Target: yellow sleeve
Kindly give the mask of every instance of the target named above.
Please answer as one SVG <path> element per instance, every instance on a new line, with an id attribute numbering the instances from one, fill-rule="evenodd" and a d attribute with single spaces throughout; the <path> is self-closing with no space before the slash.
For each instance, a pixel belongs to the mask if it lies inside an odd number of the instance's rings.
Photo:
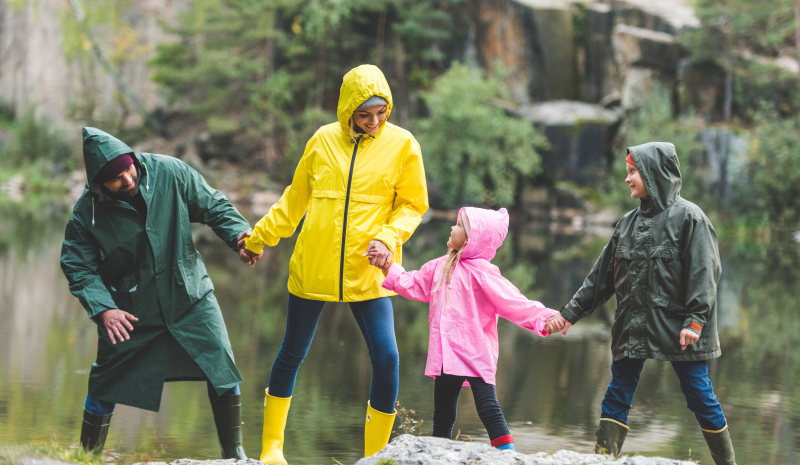
<path id="1" fill-rule="evenodd" d="M 252 235 L 245 239 L 245 249 L 257 254 L 262 252 L 264 245 L 275 246 L 281 238 L 288 237 L 292 235 L 306 212 L 311 194 L 311 164 L 310 155 L 316 145 L 313 137 L 307 145 L 304 153 L 295 171 L 291 185 L 287 187 L 278 202 L 270 208 L 269 213 L 256 223 Z"/>
<path id="2" fill-rule="evenodd" d="M 396 195 L 393 206 L 393 211 L 388 221 L 375 238 L 387 245 L 387 247 L 395 253 L 400 246 L 408 240 L 421 221 L 421 217 L 429 209 L 426 181 L 420 147 L 413 138 L 407 149 L 408 152 L 395 188 Z"/>

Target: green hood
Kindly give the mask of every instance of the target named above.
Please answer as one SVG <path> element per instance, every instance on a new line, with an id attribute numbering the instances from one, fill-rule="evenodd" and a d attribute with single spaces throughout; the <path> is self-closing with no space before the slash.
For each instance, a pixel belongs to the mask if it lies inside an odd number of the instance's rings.
<path id="1" fill-rule="evenodd" d="M 628 148 L 648 192 L 648 197 L 641 200 L 641 212 L 649 216 L 657 214 L 667 209 L 679 196 L 682 182 L 679 161 L 673 144 L 664 142 L 653 142 Z"/>
<path id="2" fill-rule="evenodd" d="M 87 177 L 87 181 L 92 185 L 92 180 L 108 162 L 124 154 L 135 153 L 131 148 L 116 138 L 98 129 L 90 127 L 83 127 L 83 154 Z"/>

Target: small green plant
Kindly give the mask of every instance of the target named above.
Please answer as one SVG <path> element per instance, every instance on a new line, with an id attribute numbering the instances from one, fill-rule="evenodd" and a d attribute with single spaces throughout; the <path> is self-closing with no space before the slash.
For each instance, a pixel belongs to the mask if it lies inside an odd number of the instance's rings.
<path id="1" fill-rule="evenodd" d="M 398 465 L 396 461 L 392 459 L 381 459 L 375 464 L 378 465 Z"/>
<path id="2" fill-rule="evenodd" d="M 416 420 L 415 417 L 416 413 L 415 410 L 402 407 L 398 400 L 396 403 L 397 418 L 401 421 L 398 427 L 402 432 L 395 431 L 394 433 L 397 437 L 401 434 L 411 434 L 419 436 L 421 433 L 421 426 L 424 422 L 424 420 Z"/>
<path id="3" fill-rule="evenodd" d="M 9 464 L 14 465 L 22 463 L 22 459 L 31 457 L 38 458 L 45 458 L 83 465 L 102 465 L 106 462 L 100 454 L 96 454 L 88 453 L 81 448 L 65 450 L 54 442 L 50 444 L 38 445 L 27 444 L 25 445 L 18 445 L 0 446 L 0 464 Z"/>

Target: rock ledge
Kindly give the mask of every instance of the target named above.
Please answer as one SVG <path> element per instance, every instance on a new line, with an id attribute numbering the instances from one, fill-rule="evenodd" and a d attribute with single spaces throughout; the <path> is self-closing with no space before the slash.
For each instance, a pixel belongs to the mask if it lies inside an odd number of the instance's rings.
<path id="1" fill-rule="evenodd" d="M 632 456 L 615 459 L 607 456 L 577 453 L 572 451 L 562 450 L 552 454 L 542 453 L 526 455 L 511 451 L 500 451 L 486 444 L 455 441 L 439 438 L 402 435 L 393 440 L 375 456 L 359 460 L 355 465 L 375 465 L 382 459 L 392 459 L 399 465 L 454 465 L 458 464 L 481 465 L 562 465 L 585 464 L 640 465 L 697 465 L 691 462 L 655 457 Z"/>

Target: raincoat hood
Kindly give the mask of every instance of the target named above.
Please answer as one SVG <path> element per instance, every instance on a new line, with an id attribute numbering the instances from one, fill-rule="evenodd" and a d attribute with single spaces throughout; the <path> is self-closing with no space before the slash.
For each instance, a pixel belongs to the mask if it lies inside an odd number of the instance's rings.
<path id="1" fill-rule="evenodd" d="M 628 148 L 648 192 L 648 197 L 641 199 L 641 211 L 647 215 L 655 215 L 667 209 L 679 196 L 682 181 L 679 162 L 674 145 L 670 143 L 660 142 L 653 142 Z"/>
<path id="2" fill-rule="evenodd" d="M 83 155 L 88 181 L 91 185 L 94 178 L 108 162 L 124 154 L 134 154 L 133 150 L 123 142 L 101 130 L 90 127 L 83 127 Z"/>
<path id="3" fill-rule="evenodd" d="M 350 128 L 349 121 L 357 107 L 371 97 L 377 95 L 388 101 L 386 117 L 383 121 L 378 132 L 375 137 L 380 135 L 390 115 L 393 104 L 391 92 L 385 77 L 379 68 L 373 65 L 361 65 L 351 70 L 344 76 L 341 88 L 337 110 L 337 116 L 341 127 L 345 134 L 350 135 Z"/>
<path id="4" fill-rule="evenodd" d="M 494 257 L 497 250 L 502 244 L 508 233 L 509 217 L 507 210 L 503 208 L 497 211 L 471 207 L 464 207 L 459 212 L 458 217 L 466 213 L 470 226 L 467 244 L 461 255 L 461 259 L 484 259 L 490 262 Z"/>

